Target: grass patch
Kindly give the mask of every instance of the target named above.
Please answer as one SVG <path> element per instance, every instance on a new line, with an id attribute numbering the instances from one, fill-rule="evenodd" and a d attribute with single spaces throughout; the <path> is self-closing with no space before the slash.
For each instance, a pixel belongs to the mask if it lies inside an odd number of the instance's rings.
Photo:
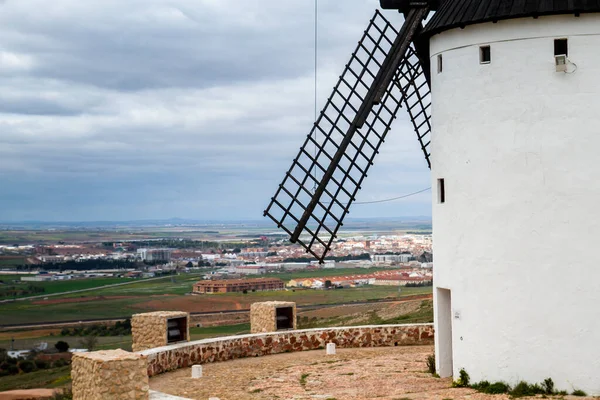
<path id="1" fill-rule="evenodd" d="M 563 391 L 556 391 L 555 389 L 553 380 L 550 378 L 545 379 L 541 384 L 533 384 L 523 381 L 519 382 L 516 386 L 512 387 L 504 382 L 497 382 L 491 383 L 488 381 L 484 381 L 471 385 L 468 384 L 469 379 L 468 375 L 464 369 L 461 369 L 461 378 L 453 383 L 453 387 L 470 387 L 480 392 L 488 394 L 509 394 L 511 398 L 531 397 L 541 395 L 545 397 L 548 395 L 566 395 L 567 393 Z M 587 396 L 584 392 L 579 396 Z"/>
<path id="2" fill-rule="evenodd" d="M 223 326 L 211 327 L 195 328 L 190 328 L 190 334 L 191 340 L 197 340 L 216 337 L 225 336 L 244 334 L 250 333 L 250 323 L 245 323 L 241 324 Z"/>
<path id="3" fill-rule="evenodd" d="M 573 396 L 578 396 L 583 397 L 587 396 L 587 393 L 581 390 L 574 390 L 572 393 Z"/>
<path id="4" fill-rule="evenodd" d="M 15 375 L 3 377 L 0 380 L 0 392 L 3 391 L 21 389 L 46 388 L 54 388 L 63 386 L 68 384 L 72 381 L 70 375 L 71 365 L 62 367 L 36 371 L 31 373 Z"/>
<path id="5" fill-rule="evenodd" d="M 307 379 L 310 374 L 308 373 L 304 374 L 302 374 L 299 380 L 300 385 L 304 387 L 305 387 L 306 383 L 307 383 Z"/>

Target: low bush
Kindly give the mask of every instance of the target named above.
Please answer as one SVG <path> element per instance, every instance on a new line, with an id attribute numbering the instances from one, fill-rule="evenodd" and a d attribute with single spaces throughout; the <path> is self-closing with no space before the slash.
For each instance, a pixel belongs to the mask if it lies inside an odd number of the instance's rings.
<path id="1" fill-rule="evenodd" d="M 455 387 L 469 387 L 470 382 L 470 378 L 469 374 L 464 370 L 466 369 L 461 369 L 459 372 L 459 379 L 453 382 L 452 386 Z"/>
<path id="2" fill-rule="evenodd" d="M 33 361 L 27 360 L 22 360 L 24 361 L 20 361 L 18 365 L 18 368 L 25 373 L 33 372 L 36 368 L 35 364 Z"/>
<path id="3" fill-rule="evenodd" d="M 69 362 L 63 359 L 58 359 L 54 361 L 52 365 L 55 368 L 62 367 L 68 365 L 69 363 Z"/>
<path id="4" fill-rule="evenodd" d="M 55 348 L 60 352 L 67 352 L 70 346 L 69 345 L 67 342 L 60 340 L 62 341 L 58 341 L 55 345 Z"/>
<path id="5" fill-rule="evenodd" d="M 435 354 L 431 355 L 430 354 L 427 358 L 427 368 L 429 373 L 434 374 L 436 373 L 436 365 Z"/>
<path id="6" fill-rule="evenodd" d="M 579 396 L 583 397 L 587 396 L 587 393 L 581 390 L 574 390 L 572 393 L 573 396 Z"/>
<path id="7" fill-rule="evenodd" d="M 56 392 L 52 398 L 49 399 L 51 400 L 72 400 L 73 398 L 72 390 L 70 389 L 63 389 L 62 391 L 58 392 Z"/>
<path id="8" fill-rule="evenodd" d="M 61 331 L 61 336 L 110 336 L 131 335 L 131 319 L 127 319 L 122 322 L 118 321 L 113 325 L 95 324 L 84 327 L 81 326 L 72 328 L 63 328 Z"/>
<path id="9" fill-rule="evenodd" d="M 527 397 L 540 395 L 544 396 L 549 395 L 566 395 L 567 393 L 563 391 L 556 391 L 553 380 L 551 378 L 547 378 L 540 384 L 530 384 L 524 381 L 519 382 L 516 386 L 512 387 L 504 382 L 497 382 L 491 383 L 488 381 L 483 381 L 470 385 L 470 387 L 480 392 L 488 394 L 509 394 L 513 398 Z M 462 369 L 460 379 L 453 384 L 454 387 L 465 387 L 460 384 L 465 383 L 465 377 L 467 382 L 469 377 L 467 373 L 462 374 Z M 581 396 L 585 396 L 584 391 L 583 394 L 578 394 Z"/>

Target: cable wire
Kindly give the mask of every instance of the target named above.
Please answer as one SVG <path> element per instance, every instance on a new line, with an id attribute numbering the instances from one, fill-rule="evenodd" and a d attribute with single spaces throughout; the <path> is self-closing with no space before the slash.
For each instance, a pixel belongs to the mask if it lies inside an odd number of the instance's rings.
<path id="1" fill-rule="evenodd" d="M 410 197 L 427 191 L 431 190 L 431 186 L 430 188 L 423 189 L 419 191 L 404 195 L 392 198 L 373 201 L 358 202 L 352 203 L 355 204 L 371 204 L 389 202 L 393 201 Z"/>

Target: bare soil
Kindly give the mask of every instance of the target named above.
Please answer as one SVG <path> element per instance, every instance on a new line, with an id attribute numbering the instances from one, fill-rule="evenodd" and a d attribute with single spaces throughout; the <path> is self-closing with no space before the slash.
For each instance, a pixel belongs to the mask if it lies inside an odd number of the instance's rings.
<path id="1" fill-rule="evenodd" d="M 338 349 L 336 356 L 326 356 L 324 350 L 298 353 L 289 353 L 264 357 L 243 359 L 220 363 L 203 365 L 203 378 L 194 380 L 189 369 L 183 369 L 152 378 L 150 382 L 151 389 L 192 399 L 204 399 L 217 396 L 220 400 L 256 399 L 267 400 L 278 399 L 282 400 L 319 399 L 353 400 L 360 399 L 407 400 L 417 399 L 432 400 L 450 399 L 491 400 L 509 400 L 507 395 L 485 395 L 470 389 L 451 388 L 451 379 L 436 378 L 426 372 L 426 357 L 433 353 L 433 345 L 408 347 L 349 349 Z"/>

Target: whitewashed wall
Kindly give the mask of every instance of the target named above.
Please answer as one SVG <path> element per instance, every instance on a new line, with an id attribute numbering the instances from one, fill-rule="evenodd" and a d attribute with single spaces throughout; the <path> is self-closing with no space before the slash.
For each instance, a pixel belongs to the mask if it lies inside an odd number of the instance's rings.
<path id="1" fill-rule="evenodd" d="M 588 14 L 578 18 L 571 15 L 521 19 L 482 24 L 456 29 L 434 36 L 431 42 L 433 114 L 432 173 L 434 192 L 433 221 L 435 272 L 435 287 L 451 289 L 451 295 L 436 300 L 436 314 L 451 314 L 440 310 L 444 298 L 451 299 L 452 341 L 452 359 L 443 354 L 448 342 L 438 336 L 436 343 L 442 370 L 452 361 L 454 376 L 464 367 L 474 380 L 539 381 L 551 376 L 559 388 L 565 390 L 582 389 L 589 393 L 600 394 L 600 258 L 595 251 L 600 244 L 600 14 Z M 578 65 L 577 72 L 570 74 L 554 72 L 554 38 L 569 38 L 569 59 Z M 490 44 L 493 63 L 484 66 L 479 64 L 479 46 Z M 437 181 L 445 178 L 446 203 L 437 205 Z M 443 54 L 443 73 L 437 74 L 437 54 Z M 436 326 L 437 332 L 444 332 L 443 327 Z M 445 323 L 437 318 L 436 325 Z"/>

